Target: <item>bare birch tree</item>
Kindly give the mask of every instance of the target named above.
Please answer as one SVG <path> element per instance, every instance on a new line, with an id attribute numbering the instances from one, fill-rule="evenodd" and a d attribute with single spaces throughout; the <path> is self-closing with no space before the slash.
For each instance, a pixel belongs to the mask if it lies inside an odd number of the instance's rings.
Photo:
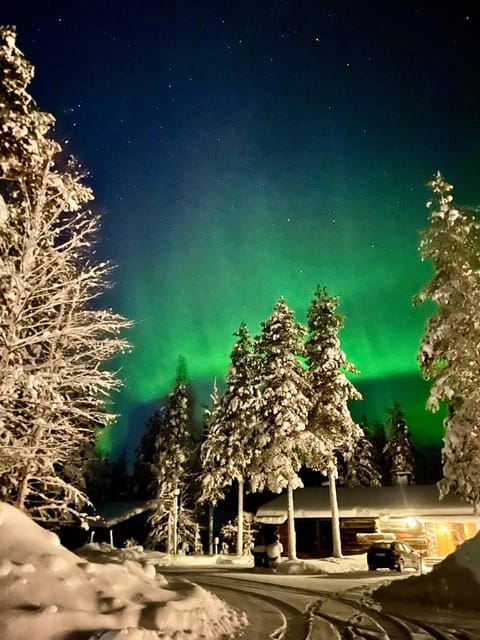
<path id="1" fill-rule="evenodd" d="M 54 117 L 38 109 L 27 91 L 34 70 L 16 46 L 16 31 L 9 27 L 0 29 L 0 483 L 0 497 L 41 520 L 55 522 L 77 517 L 88 500 L 82 489 L 81 468 L 75 481 L 64 470 L 81 447 L 94 438 L 95 430 L 109 424 L 114 416 L 106 410 L 110 394 L 119 384 L 116 373 L 103 366 L 111 357 L 127 349 L 128 345 L 120 333 L 130 323 L 119 315 L 99 307 L 98 297 L 108 285 L 109 264 L 93 260 L 93 251 L 100 218 L 87 207 L 94 194 L 84 183 L 84 175 L 73 159 L 65 159 L 60 145 L 48 135 L 54 124 Z"/>

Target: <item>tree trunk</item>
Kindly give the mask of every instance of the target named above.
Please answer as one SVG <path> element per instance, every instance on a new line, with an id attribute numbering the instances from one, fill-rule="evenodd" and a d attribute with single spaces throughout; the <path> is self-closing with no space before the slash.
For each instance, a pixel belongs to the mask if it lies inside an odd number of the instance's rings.
<path id="1" fill-rule="evenodd" d="M 175 489 L 174 493 L 173 510 L 173 533 L 172 538 L 173 542 L 172 547 L 173 545 L 172 553 L 176 555 L 178 552 L 178 513 L 179 491 Z"/>
<path id="2" fill-rule="evenodd" d="M 244 536 L 243 525 L 243 513 L 244 491 L 244 483 L 243 478 L 238 478 L 238 499 L 237 522 L 237 537 L 236 552 L 238 556 L 243 555 L 243 540 Z"/>
<path id="3" fill-rule="evenodd" d="M 15 505 L 19 510 L 24 511 L 25 509 L 25 503 L 28 493 L 28 485 L 32 468 L 32 451 L 41 437 L 43 430 L 41 427 L 37 426 L 33 429 L 33 433 L 30 441 L 31 445 L 30 451 L 28 454 L 28 458 L 25 464 L 17 499 Z"/>
<path id="4" fill-rule="evenodd" d="M 290 481 L 287 488 L 287 507 L 288 529 L 288 560 L 296 560 L 296 537 L 294 517 L 294 512 L 293 489 Z"/>
<path id="5" fill-rule="evenodd" d="M 171 511 L 169 511 L 168 516 L 168 521 L 167 538 L 166 553 L 171 555 L 172 551 L 172 535 L 173 531 L 172 526 L 172 522 L 173 516 Z"/>
<path id="6" fill-rule="evenodd" d="M 332 522 L 333 557 L 338 558 L 342 557 L 339 514 L 338 511 L 338 505 L 336 489 L 336 467 L 333 458 L 329 461 L 328 471 L 329 493 Z"/>
<path id="7" fill-rule="evenodd" d="M 27 496 L 28 490 L 28 482 L 30 478 L 29 472 L 30 466 L 30 462 L 27 462 L 24 473 L 22 478 L 18 495 L 15 505 L 19 510 L 24 511 L 25 505 L 25 500 Z"/>
<path id="8" fill-rule="evenodd" d="M 208 507 L 208 554 L 212 556 L 214 552 L 213 545 L 213 538 L 214 516 L 214 506 L 210 503 Z"/>

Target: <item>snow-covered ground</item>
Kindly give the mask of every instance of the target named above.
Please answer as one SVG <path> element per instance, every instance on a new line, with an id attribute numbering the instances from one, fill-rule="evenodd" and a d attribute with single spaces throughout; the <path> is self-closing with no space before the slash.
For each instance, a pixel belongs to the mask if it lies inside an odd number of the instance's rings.
<path id="1" fill-rule="evenodd" d="M 164 577 L 156 572 L 155 562 L 137 553 L 133 554 L 127 549 L 123 558 L 112 556 L 111 561 L 101 564 L 81 557 L 62 547 L 57 536 L 43 529 L 28 517 L 10 505 L 0 503 L 0 639 L 5 640 L 67 640 L 75 632 L 90 633 L 91 640 L 148 640 L 217 639 L 230 636 L 246 624 L 246 620 L 222 601 L 202 588 L 186 581 L 172 589 Z"/>
<path id="2" fill-rule="evenodd" d="M 195 556 L 189 555 L 169 555 L 164 553 L 152 551 L 145 551 L 141 546 L 137 547 L 133 546 L 121 549 L 112 548 L 108 543 L 93 543 L 76 550 L 76 553 L 91 561 L 103 563 L 108 562 L 122 563 L 126 560 L 133 560 L 141 563 L 147 561 L 159 568 L 165 568 L 174 567 L 179 568 L 198 569 L 207 567 L 232 568 L 253 568 L 253 558 L 249 556 L 237 556 L 233 554 L 208 556 L 204 555 Z M 368 569 L 365 553 L 341 558 L 334 558 L 299 560 L 290 561 L 284 558 L 282 563 L 275 569 L 275 573 L 291 575 L 324 575 L 333 573 L 363 571 Z M 266 575 L 273 572 L 269 569 L 265 569 Z"/>
<path id="3" fill-rule="evenodd" d="M 460 545 L 455 552 L 433 567 L 432 571 L 427 574 L 398 582 L 394 582 L 387 586 L 382 587 L 375 592 L 374 597 L 381 601 L 386 600 L 394 601 L 398 603 L 411 602 L 429 607 L 480 614 L 480 531 L 476 536 Z"/>
<path id="4" fill-rule="evenodd" d="M 204 589 L 187 581 L 178 580 L 178 572 L 173 586 L 159 571 L 160 567 L 183 566 L 190 569 L 211 566 L 253 567 L 251 559 L 232 556 L 171 557 L 157 552 L 144 552 L 141 547 L 115 549 L 105 544 L 91 544 L 73 553 L 62 547 L 54 534 L 46 531 L 12 506 L 0 502 L 0 638 L 7 640 L 68 640 L 73 632 L 83 632 L 91 640 L 183 640 L 216 640 L 230 636 L 246 626 L 248 622 L 242 614 L 233 610 L 218 598 Z M 480 533 L 465 543 L 453 554 L 437 565 L 429 574 L 392 582 L 374 592 L 373 597 L 381 602 L 395 602 L 400 609 L 409 607 L 412 603 L 473 614 L 480 613 Z M 275 578 L 363 571 L 367 568 L 365 555 L 336 559 L 285 561 L 276 570 Z M 267 582 L 269 570 L 260 570 L 264 577 Z"/>

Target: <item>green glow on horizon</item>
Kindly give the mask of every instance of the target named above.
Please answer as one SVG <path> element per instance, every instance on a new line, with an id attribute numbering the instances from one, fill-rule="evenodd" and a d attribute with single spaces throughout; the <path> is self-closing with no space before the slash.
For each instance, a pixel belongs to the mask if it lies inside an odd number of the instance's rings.
<path id="1" fill-rule="evenodd" d="M 409 208 L 421 212 L 407 226 L 393 201 L 385 201 L 381 226 L 375 221 L 378 205 L 372 196 L 342 201 L 296 197 L 285 200 L 282 195 L 259 187 L 228 193 L 217 190 L 214 196 L 203 188 L 178 205 L 181 214 L 161 240 L 144 238 L 141 252 L 134 246 L 121 257 L 116 297 L 123 313 L 137 323 L 129 335 L 135 350 L 123 361 L 121 375 L 126 384 L 118 404 L 122 419 L 104 439 L 114 445 L 127 433 L 139 433 L 143 427 L 128 415 L 129 407 L 156 404 L 171 388 L 179 353 L 185 357 L 191 381 L 203 386 L 198 402 L 205 404 L 214 379 L 224 380 L 235 331 L 243 320 L 254 336 L 282 294 L 302 322 L 317 283 L 340 298 L 339 312 L 345 315 L 345 325 L 340 336 L 343 350 L 361 373 L 353 378 L 354 383 L 369 390 L 356 414 L 365 414 L 371 419 L 385 419 L 385 411 L 396 399 L 419 422 L 409 426 L 421 442 L 438 441 L 440 419 L 424 414 L 425 384 L 420 378 L 416 355 L 425 322 L 432 310 L 412 307 L 412 299 L 428 278 L 429 266 L 421 263 L 417 253 L 418 235 L 427 218 L 422 216 L 423 204 L 418 195 Z M 375 380 L 383 395 L 374 394 Z M 398 384 L 398 380 L 409 380 L 408 384 Z M 414 395 L 416 404 L 410 407 Z"/>

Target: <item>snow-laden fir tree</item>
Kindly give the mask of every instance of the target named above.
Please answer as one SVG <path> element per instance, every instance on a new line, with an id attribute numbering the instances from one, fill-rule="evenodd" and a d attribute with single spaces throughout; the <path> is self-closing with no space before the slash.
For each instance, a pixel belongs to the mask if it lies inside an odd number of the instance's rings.
<path id="1" fill-rule="evenodd" d="M 337 459 L 339 463 L 339 478 L 342 484 L 350 487 L 365 486 L 381 486 L 381 475 L 376 464 L 374 447 L 363 430 L 363 428 L 359 425 L 362 432 L 355 443 L 352 451 L 347 452 L 347 456 L 339 453 Z"/>
<path id="2" fill-rule="evenodd" d="M 84 182 L 85 176 L 73 159 L 64 157 L 61 147 L 50 135 L 54 122 L 53 116 L 38 109 L 27 90 L 33 76 L 33 69 L 16 46 L 16 36 L 14 28 L 0 28 L 0 427 L 0 498 L 30 512 L 34 518 L 53 523 L 79 517 L 88 499 L 82 490 L 82 468 L 77 469 L 73 477 L 65 468 L 72 459 L 82 460 L 76 453 L 95 435 L 95 430 L 109 424 L 114 417 L 106 408 L 112 391 L 119 385 L 116 373 L 103 365 L 110 359 L 129 347 L 120 332 L 130 324 L 124 318 L 108 309 L 101 309 L 98 299 L 108 285 L 109 264 L 94 260 L 94 247 L 100 220 L 88 207 L 94 193 Z"/>
<path id="3" fill-rule="evenodd" d="M 355 367 L 347 361 L 345 353 L 341 349 L 338 333 L 343 325 L 343 317 L 336 313 L 338 298 L 329 296 L 325 288 L 317 287 L 307 313 L 308 323 L 308 333 L 305 345 L 306 361 L 309 369 L 310 395 L 312 404 L 309 416 L 308 427 L 319 439 L 327 453 L 325 463 L 318 469 L 328 475 L 332 517 L 333 551 L 335 557 L 341 556 L 341 546 L 336 488 L 337 468 L 336 456 L 341 453 L 347 465 L 363 432 L 351 417 L 348 401 L 361 399 L 361 395 L 346 376 L 344 372 L 356 372 Z"/>
<path id="4" fill-rule="evenodd" d="M 385 425 L 381 422 L 377 420 L 371 425 L 361 425 L 365 434 L 371 443 L 373 448 L 374 467 L 378 470 L 380 477 L 381 484 L 387 484 L 389 476 L 388 469 L 384 455 L 384 450 L 387 443 L 387 438 L 385 430 Z"/>
<path id="5" fill-rule="evenodd" d="M 92 502 L 96 504 L 117 498 L 116 488 L 113 486 L 110 465 L 108 458 L 104 458 L 97 454 L 94 458 L 93 454 L 87 465 L 86 474 L 86 492 Z"/>
<path id="6" fill-rule="evenodd" d="M 441 494 L 455 493 L 478 509 L 480 502 L 480 370 L 478 365 L 480 358 L 480 223 L 472 213 L 455 205 L 452 194 L 453 188 L 439 172 L 429 184 L 434 194 L 433 202 L 428 203 L 430 210 L 429 226 L 423 231 L 419 249 L 422 260 L 430 260 L 433 266 L 433 277 L 416 298 L 416 303 L 431 300 L 436 304 L 436 311 L 429 320 L 421 343 L 418 359 L 423 376 L 432 382 L 426 407 L 435 412 L 443 402 L 447 405 L 447 414 L 444 424 L 445 433 L 442 453 L 443 479 L 439 484 Z"/>
<path id="7" fill-rule="evenodd" d="M 152 548 L 159 546 L 165 548 L 168 553 L 176 554 L 184 543 L 194 548 L 196 535 L 196 524 L 190 501 L 190 463 L 193 449 L 191 431 L 191 401 L 187 386 L 187 377 L 184 359 L 180 358 L 174 388 L 168 396 L 164 408 L 163 417 L 155 444 L 152 466 L 154 477 L 152 488 L 151 512 L 147 520 L 148 530 L 147 544 Z"/>
<path id="8" fill-rule="evenodd" d="M 110 498 L 128 500 L 133 498 L 133 484 L 131 476 L 128 469 L 128 460 L 127 451 L 124 449 L 116 459 L 110 461 L 107 457 L 106 463 L 108 466 L 110 481 L 112 489 Z"/>
<path id="9" fill-rule="evenodd" d="M 282 297 L 277 302 L 269 319 L 261 324 L 261 332 L 255 342 L 255 349 L 260 363 L 259 376 L 261 383 L 261 401 L 252 468 L 251 481 L 252 491 L 260 491 L 267 489 L 277 493 L 287 488 L 288 512 L 288 557 L 292 559 L 296 558 L 296 547 L 294 521 L 293 490 L 303 485 L 298 473 L 306 458 L 316 451 L 317 439 L 305 431 L 311 406 L 309 385 L 305 369 L 300 359 L 304 354 L 303 340 L 305 333 L 305 328 L 295 320 L 294 314 Z"/>
<path id="10" fill-rule="evenodd" d="M 387 423 L 387 429 L 388 433 L 387 440 L 383 453 L 388 472 L 387 480 L 389 485 L 403 484 L 401 483 L 412 484 L 416 482 L 415 467 L 415 451 L 403 411 L 399 403 L 395 402 L 393 406 L 389 411 L 389 417 Z"/>
<path id="11" fill-rule="evenodd" d="M 243 515 L 243 523 L 242 527 L 243 533 L 243 554 L 247 555 L 251 554 L 254 544 L 256 533 L 254 526 L 252 514 L 244 512 Z M 238 531 L 239 529 L 237 517 L 232 521 L 230 521 L 220 529 L 220 538 L 228 543 L 229 550 L 234 549 L 238 556 Z"/>
<path id="12" fill-rule="evenodd" d="M 243 553 L 243 506 L 244 486 L 251 467 L 254 443 L 254 434 L 259 404 L 259 394 L 256 376 L 256 365 L 249 333 L 246 326 L 243 322 L 235 334 L 238 338 L 233 347 L 230 358 L 231 362 L 226 381 L 226 388 L 224 394 L 216 400 L 208 419 L 206 436 L 201 446 L 202 485 L 203 491 L 200 501 L 205 502 L 216 503 L 226 487 L 236 483 L 238 491 L 238 511 L 236 520 L 238 527 L 236 547 L 239 555 Z"/>
<path id="13" fill-rule="evenodd" d="M 205 409 L 201 444 L 198 463 L 199 471 L 198 475 L 199 479 L 200 490 L 197 494 L 197 502 L 201 505 L 208 505 L 208 552 L 211 556 L 214 552 L 213 540 L 214 536 L 214 508 L 225 496 L 224 488 L 228 486 L 228 482 L 223 465 L 219 464 L 219 459 L 216 454 L 217 447 L 223 450 L 224 444 L 224 434 L 220 431 L 221 424 L 216 418 L 216 414 L 219 409 L 220 399 L 216 379 L 210 397 L 210 405 Z"/>
<path id="14" fill-rule="evenodd" d="M 382 437 L 374 431 L 374 427 L 370 426 L 365 416 L 359 423 L 361 434 L 356 444 L 354 452 L 351 455 L 344 475 L 345 479 L 345 483 L 349 486 L 382 486 L 382 468 L 378 458 L 374 442 L 377 437 Z M 386 438 L 382 446 L 382 456 L 384 446 L 386 442 Z"/>
<path id="15" fill-rule="evenodd" d="M 155 472 L 153 464 L 156 451 L 156 443 L 159 438 L 164 419 L 164 408 L 157 409 L 148 419 L 143 434 L 135 453 L 133 483 L 136 496 L 143 499 L 153 497 Z"/>

